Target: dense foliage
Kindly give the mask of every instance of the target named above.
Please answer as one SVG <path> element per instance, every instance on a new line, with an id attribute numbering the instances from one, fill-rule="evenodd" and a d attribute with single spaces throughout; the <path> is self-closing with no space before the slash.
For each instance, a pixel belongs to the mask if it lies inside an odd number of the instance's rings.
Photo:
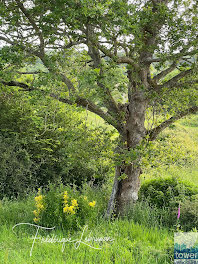
<path id="1" fill-rule="evenodd" d="M 105 180 L 105 175 L 110 172 L 112 168 L 108 161 L 110 158 L 111 147 L 113 146 L 109 140 L 109 135 L 112 133 L 101 127 L 95 128 L 86 122 L 86 117 L 81 111 L 77 111 L 72 107 L 68 107 L 62 106 L 52 99 L 37 96 L 36 98 L 29 95 L 9 91 L 1 91 L 0 96 L 0 110 L 1 114 L 0 119 L 0 178 L 1 198 L 6 195 L 10 197 L 18 195 L 37 187 L 45 186 L 50 182 L 56 182 L 61 179 L 63 183 L 75 183 L 80 186 L 83 181 L 93 180 L 96 184 Z"/>
<path id="2" fill-rule="evenodd" d="M 140 200 L 136 207 L 132 209 L 133 213 L 132 214 L 139 214 L 137 213 L 145 208 L 147 221 L 152 221 L 156 224 L 166 226 L 173 229 L 176 229 L 188 232 L 193 230 L 197 227 L 198 219 L 197 207 L 198 205 L 198 186 L 190 182 L 174 177 L 170 177 L 168 178 L 161 178 L 149 180 L 145 181 L 142 185 L 140 189 Z M 178 219 L 178 210 L 180 210 L 180 214 Z"/>
<path id="3" fill-rule="evenodd" d="M 184 198 L 191 199 L 192 199 L 192 196 L 198 194 L 198 188 L 194 185 L 191 183 L 175 178 L 157 178 L 159 179 L 154 179 L 147 181 L 145 181 L 142 185 L 140 189 L 140 200 L 146 200 L 150 205 L 154 205 L 158 208 L 161 208 L 178 207 L 179 202 L 180 202 L 186 199 Z"/>

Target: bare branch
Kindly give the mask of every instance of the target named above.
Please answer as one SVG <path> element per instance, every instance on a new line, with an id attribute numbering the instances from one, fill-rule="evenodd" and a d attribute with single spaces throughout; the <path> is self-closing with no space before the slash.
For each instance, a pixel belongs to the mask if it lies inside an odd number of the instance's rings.
<path id="1" fill-rule="evenodd" d="M 161 132 L 166 128 L 176 121 L 190 114 L 196 114 L 194 113 L 198 112 L 198 106 L 194 106 L 189 108 L 184 111 L 179 112 L 175 115 L 163 122 L 158 126 L 147 132 L 147 135 L 149 135 L 149 141 L 152 141 L 156 139 L 160 132 Z"/>

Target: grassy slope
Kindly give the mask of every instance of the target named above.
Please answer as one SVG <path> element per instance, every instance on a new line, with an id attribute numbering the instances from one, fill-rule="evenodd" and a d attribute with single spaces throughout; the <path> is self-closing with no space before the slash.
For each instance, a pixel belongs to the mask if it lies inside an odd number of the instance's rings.
<path id="1" fill-rule="evenodd" d="M 29 195 L 25 201 L 3 201 L 0 205 L 0 263 L 7 263 L 11 264 L 48 263 L 56 264 L 63 263 L 70 263 L 74 264 L 79 263 L 116 263 L 120 264 L 125 263 L 129 264 L 134 263 L 143 264 L 147 263 L 156 264 L 162 264 L 171 263 L 171 259 L 173 246 L 173 232 L 166 229 L 157 229 L 153 223 L 152 227 L 147 225 L 140 225 L 126 219 L 108 222 L 101 219 L 95 228 L 86 230 L 83 237 L 110 237 L 113 241 L 100 244 L 96 242 L 90 245 L 101 248 L 100 250 L 94 249 L 82 244 L 76 249 L 72 243 L 66 243 L 64 251 L 61 251 L 62 244 L 42 243 L 38 241 L 35 243 L 32 256 L 30 258 L 30 252 L 33 240 L 31 236 L 35 236 L 36 231 L 33 227 L 25 226 L 20 226 L 15 228 L 15 234 L 11 228 L 18 223 L 33 223 L 34 195 Z M 49 233 L 52 238 L 53 234 L 59 238 L 68 238 L 70 235 L 58 230 L 48 232 L 48 231 L 38 232 L 45 238 Z M 81 239 L 82 230 L 71 235 L 71 239 Z"/>
<path id="2" fill-rule="evenodd" d="M 182 154 L 174 164 L 174 162 L 165 167 L 161 164 L 158 168 L 151 168 L 145 172 L 142 176 L 142 180 L 151 178 L 175 176 L 194 183 L 198 185 L 198 162 L 197 164 L 198 156 L 198 115 L 193 115 L 189 118 L 183 119 L 175 123 L 172 128 L 167 128 L 163 133 L 165 139 L 167 135 L 169 135 L 168 142 L 175 145 L 175 150 L 178 154 Z M 165 152 L 164 155 L 168 155 Z M 177 153 L 175 154 L 177 157 Z M 186 158 L 186 163 L 185 161 Z"/>
<path id="3" fill-rule="evenodd" d="M 96 228 L 86 232 L 84 236 L 88 236 L 91 231 L 90 237 L 110 237 L 115 240 L 111 243 L 100 244 L 101 250 L 93 249 L 85 245 L 81 244 L 79 248 L 75 249 L 74 245 L 66 243 L 64 252 L 61 252 L 61 245 L 53 244 L 42 244 L 38 242 L 35 244 L 32 257 L 29 256 L 32 243 L 31 236 L 36 233 L 26 226 L 25 228 L 19 227 L 17 230 L 17 235 L 12 232 L 12 226 L 17 223 L 22 222 L 32 222 L 32 218 L 33 202 L 33 197 L 29 197 L 25 202 L 8 202 L 0 206 L 0 263 L 15 263 L 19 264 L 34 263 L 86 263 L 125 263 L 129 264 L 134 263 L 142 264 L 149 263 L 149 264 L 172 263 L 171 257 L 173 253 L 173 231 L 165 229 L 159 229 L 142 225 L 135 224 L 131 221 L 123 220 L 117 220 L 110 223 L 102 220 L 96 227 Z M 198 184 L 198 166 L 195 161 L 198 153 L 198 116 L 194 116 L 190 119 L 185 119 L 177 123 L 175 127 L 171 129 L 167 129 L 165 133 L 171 133 L 175 136 L 170 139 L 183 146 L 184 155 L 192 156 L 192 162 L 181 165 L 177 163 L 166 168 L 151 169 L 143 176 L 149 178 L 172 175 L 181 177 Z M 58 237 L 68 237 L 68 235 L 56 230 L 54 234 Z M 82 231 L 71 236 L 73 239 L 81 237 Z M 99 124 L 103 123 L 98 119 Z M 44 237 L 48 233 L 43 233 Z M 96 248 L 99 245 L 95 244 Z"/>

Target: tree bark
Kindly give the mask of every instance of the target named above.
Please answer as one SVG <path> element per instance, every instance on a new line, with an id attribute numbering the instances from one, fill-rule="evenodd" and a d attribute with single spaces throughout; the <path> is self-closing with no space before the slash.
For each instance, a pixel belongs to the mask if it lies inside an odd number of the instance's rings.
<path id="1" fill-rule="evenodd" d="M 124 173 L 128 176 L 126 178 L 119 181 L 118 184 L 117 192 L 115 201 L 116 205 L 115 210 L 116 215 L 122 215 L 125 213 L 125 209 L 129 206 L 132 206 L 138 199 L 138 193 L 140 186 L 140 180 L 139 178 L 141 173 L 141 169 L 140 167 L 136 167 L 136 164 L 131 164 L 133 165 L 126 166 L 125 171 Z"/>

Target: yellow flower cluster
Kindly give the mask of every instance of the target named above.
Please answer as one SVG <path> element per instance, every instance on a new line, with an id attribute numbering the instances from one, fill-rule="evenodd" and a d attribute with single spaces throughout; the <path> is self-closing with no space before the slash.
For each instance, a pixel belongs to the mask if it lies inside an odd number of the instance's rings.
<path id="1" fill-rule="evenodd" d="M 73 199 L 72 202 L 71 200 L 72 206 L 77 207 L 78 205 L 77 200 Z"/>
<path id="2" fill-rule="evenodd" d="M 96 201 L 91 201 L 93 202 L 89 202 L 88 205 L 91 207 L 95 207 L 96 203 Z M 88 201 L 88 200 L 87 196 L 84 196 L 84 200 L 87 201 Z"/>
<path id="3" fill-rule="evenodd" d="M 96 201 L 91 201 L 93 202 L 89 202 L 89 206 L 91 207 L 95 207 Z"/>
<path id="4" fill-rule="evenodd" d="M 40 220 L 39 216 L 40 214 L 44 209 L 44 205 L 43 200 L 44 196 L 42 195 L 41 194 L 41 190 L 39 187 L 38 192 L 38 193 L 36 197 L 35 196 L 36 207 L 37 209 L 33 211 L 34 215 L 35 215 L 34 222 L 36 223 Z"/>
<path id="5" fill-rule="evenodd" d="M 68 204 L 68 195 L 67 191 L 65 191 L 63 196 L 64 200 L 64 205 L 63 212 L 66 213 L 71 214 L 75 214 L 75 211 L 78 206 L 77 200 L 73 199 L 71 202 L 72 205 L 70 207 Z"/>

